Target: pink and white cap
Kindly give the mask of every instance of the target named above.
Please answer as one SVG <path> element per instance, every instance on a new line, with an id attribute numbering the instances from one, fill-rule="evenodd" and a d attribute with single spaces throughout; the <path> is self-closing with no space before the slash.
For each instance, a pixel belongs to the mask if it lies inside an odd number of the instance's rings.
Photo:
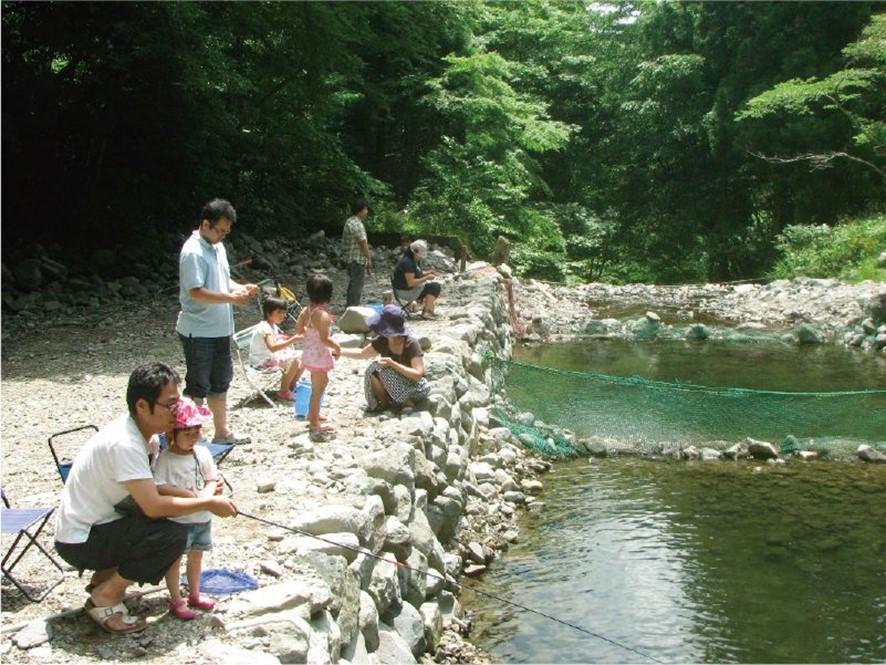
<path id="1" fill-rule="evenodd" d="M 188 429 L 202 425 L 208 422 L 212 419 L 212 412 L 206 407 L 201 405 L 197 405 L 193 400 L 187 397 L 182 397 L 172 409 L 173 414 L 176 420 L 174 429 Z"/>

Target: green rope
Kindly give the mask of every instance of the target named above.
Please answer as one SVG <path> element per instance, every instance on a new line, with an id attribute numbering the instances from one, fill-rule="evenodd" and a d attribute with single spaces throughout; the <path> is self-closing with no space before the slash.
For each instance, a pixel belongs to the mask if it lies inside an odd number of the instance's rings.
<path id="1" fill-rule="evenodd" d="M 886 396 L 886 389 L 867 389 L 848 391 L 813 392 L 793 391 L 781 391 L 715 386 L 708 386 L 677 382 L 669 382 L 647 379 L 637 376 L 620 376 L 589 372 L 584 372 L 539 366 L 511 360 L 502 359 L 492 355 L 492 362 L 502 366 L 510 366 L 553 374 L 610 383 L 617 385 L 640 386 L 681 391 L 699 391 L 717 395 L 764 395 L 798 397 L 819 397 Z"/>

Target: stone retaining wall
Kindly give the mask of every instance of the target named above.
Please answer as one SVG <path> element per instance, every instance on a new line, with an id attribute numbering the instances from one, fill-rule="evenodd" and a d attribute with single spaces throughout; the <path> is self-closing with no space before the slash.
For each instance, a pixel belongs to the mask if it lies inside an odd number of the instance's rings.
<path id="1" fill-rule="evenodd" d="M 516 506 L 541 506 L 535 497 L 542 485 L 531 477 L 550 466 L 530 458 L 513 440 L 509 431 L 495 426 L 489 414 L 491 373 L 478 350 L 485 347 L 500 355 L 510 356 L 511 336 L 506 307 L 501 298 L 501 277 L 487 269 L 464 274 L 447 287 L 447 320 L 431 337 L 425 363 L 432 390 L 426 408 L 398 418 L 374 421 L 383 432 L 375 432 L 376 445 L 327 472 L 348 489 L 330 502 L 290 515 L 287 524 L 332 543 L 289 532 L 276 537 L 279 583 L 240 595 L 218 619 L 226 634 L 206 647 L 234 658 L 249 648 L 251 660 L 287 663 L 408 663 L 440 649 L 442 658 L 452 651 L 457 632 L 466 627 L 453 584 L 462 574 L 479 574 L 499 550 L 518 537 L 514 521 Z"/>

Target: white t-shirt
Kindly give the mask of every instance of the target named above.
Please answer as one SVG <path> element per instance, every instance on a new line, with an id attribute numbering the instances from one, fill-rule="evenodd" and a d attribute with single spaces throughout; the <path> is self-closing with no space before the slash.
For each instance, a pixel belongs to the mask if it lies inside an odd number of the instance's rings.
<path id="1" fill-rule="evenodd" d="M 194 454 L 182 455 L 174 453 L 167 449 L 162 450 L 154 466 L 154 478 L 157 485 L 170 485 L 192 491 L 196 493 L 203 489 L 207 482 L 218 478 L 217 468 L 207 448 L 201 445 L 196 445 L 193 449 Z M 212 519 L 212 513 L 208 511 L 201 511 L 168 519 L 184 524 L 206 523 Z"/>
<path id="2" fill-rule="evenodd" d="M 112 507 L 130 495 L 122 483 L 133 480 L 152 479 L 149 457 L 150 448 L 132 417 L 126 413 L 114 420 L 94 436 L 81 450 L 76 457 L 62 493 L 60 506 L 56 514 L 55 535 L 56 541 L 73 544 L 87 542 L 91 526 L 111 522 L 124 517 Z"/>
<path id="3" fill-rule="evenodd" d="M 272 335 L 275 342 L 277 337 L 281 332 L 278 326 L 270 324 L 266 319 L 257 325 L 250 344 L 249 355 L 249 363 L 254 367 L 261 367 L 264 362 L 273 355 L 265 343 L 265 336 Z"/>

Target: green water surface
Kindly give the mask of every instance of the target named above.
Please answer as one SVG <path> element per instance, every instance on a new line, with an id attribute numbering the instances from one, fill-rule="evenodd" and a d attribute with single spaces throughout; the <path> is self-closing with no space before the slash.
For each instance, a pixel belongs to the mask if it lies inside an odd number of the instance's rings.
<path id="1" fill-rule="evenodd" d="M 636 459 L 560 462 L 545 480 L 545 511 L 523 517 L 521 540 L 472 587 L 546 612 L 667 662 L 818 663 L 822 662 L 886 662 L 886 465 L 819 463 L 773 467 L 751 463 L 688 463 Z M 650 662 L 638 654 L 468 591 L 462 599 L 475 614 L 473 640 L 503 662 Z"/>
<path id="2" fill-rule="evenodd" d="M 545 479 L 544 511 L 522 517 L 521 541 L 471 587 L 548 613 L 666 662 L 817 662 L 886 662 L 886 465 L 793 461 L 777 467 L 756 462 L 684 462 L 629 458 L 557 462 Z M 577 376 L 511 368 L 507 381 L 508 395 L 520 408 L 585 436 L 625 437 L 652 443 L 664 440 L 695 443 L 754 435 L 777 442 L 784 434 L 886 440 L 886 404 L 881 397 L 835 401 L 736 396 L 609 384 Z M 886 360 L 873 355 L 830 346 L 664 342 L 640 343 L 599 341 L 516 349 L 516 360 L 572 371 L 774 391 L 842 391 L 886 388 Z M 642 655 L 468 591 L 462 599 L 476 614 L 474 641 L 505 662 L 649 662 Z"/>
<path id="3" fill-rule="evenodd" d="M 878 355 L 832 346 L 795 346 L 776 341 L 739 344 L 726 342 L 693 343 L 678 341 L 640 343 L 614 340 L 593 340 L 578 343 L 516 348 L 513 360 L 567 372 L 547 372 L 529 367 L 509 366 L 506 383 L 508 395 L 516 405 L 531 412 L 546 422 L 569 428 L 583 436 L 599 436 L 640 444 L 670 443 L 703 445 L 717 441 L 739 441 L 748 436 L 780 443 L 788 435 L 822 444 L 834 441 L 886 443 L 886 359 Z M 649 381 L 625 382 L 622 377 L 637 377 Z M 714 388 L 710 390 L 688 389 L 687 384 Z M 880 394 L 856 394 L 877 389 Z"/>

